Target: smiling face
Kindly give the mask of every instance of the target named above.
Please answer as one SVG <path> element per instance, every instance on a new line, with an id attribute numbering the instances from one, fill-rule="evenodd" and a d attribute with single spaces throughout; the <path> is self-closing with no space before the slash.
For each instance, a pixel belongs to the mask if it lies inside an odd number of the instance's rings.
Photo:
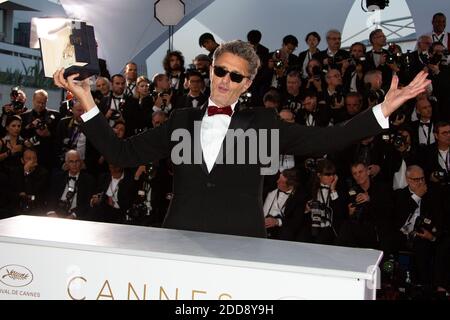
<path id="1" fill-rule="evenodd" d="M 210 68 L 211 90 L 211 100 L 219 107 L 228 106 L 236 102 L 241 95 L 249 88 L 252 82 L 249 78 L 248 64 L 246 60 L 238 56 L 228 52 L 225 52 L 214 61 L 214 66 L 219 66 L 227 71 L 236 73 L 245 76 L 240 83 L 232 82 L 230 78 L 230 74 L 228 73 L 223 77 L 219 77 L 214 74 L 213 67 Z"/>

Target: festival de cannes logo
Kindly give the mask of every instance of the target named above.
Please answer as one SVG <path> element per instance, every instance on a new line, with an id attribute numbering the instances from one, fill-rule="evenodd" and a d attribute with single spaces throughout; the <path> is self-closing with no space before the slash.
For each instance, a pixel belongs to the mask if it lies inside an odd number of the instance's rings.
<path id="1" fill-rule="evenodd" d="M 33 275 L 31 271 L 27 268 L 23 266 L 17 265 L 8 265 L 0 268 L 0 282 L 7 286 L 12 287 L 24 287 L 30 284 L 33 280 Z"/>

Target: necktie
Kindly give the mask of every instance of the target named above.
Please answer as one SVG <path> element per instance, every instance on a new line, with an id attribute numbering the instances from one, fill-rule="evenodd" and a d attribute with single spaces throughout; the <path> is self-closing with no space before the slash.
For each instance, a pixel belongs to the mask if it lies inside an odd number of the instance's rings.
<path id="1" fill-rule="evenodd" d="M 213 116 L 219 114 L 231 116 L 233 112 L 231 106 L 222 107 L 220 108 L 216 106 L 209 106 L 208 109 L 208 116 Z"/>
<path id="2" fill-rule="evenodd" d="M 421 126 L 430 127 L 431 125 L 431 123 L 425 123 L 421 122 L 420 124 Z"/>
<path id="3" fill-rule="evenodd" d="M 77 180 L 77 178 L 73 176 L 69 176 L 68 180 L 71 181 L 72 180 L 76 182 Z"/>

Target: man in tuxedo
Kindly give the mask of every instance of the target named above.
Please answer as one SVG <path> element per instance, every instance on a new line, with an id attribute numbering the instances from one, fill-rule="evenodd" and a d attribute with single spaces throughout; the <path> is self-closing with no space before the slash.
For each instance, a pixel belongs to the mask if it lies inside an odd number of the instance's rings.
<path id="1" fill-rule="evenodd" d="M 269 54 L 269 49 L 260 43 L 262 36 L 261 32 L 258 30 L 252 30 L 248 32 L 247 37 L 248 42 L 253 46 L 263 66 L 267 63 L 267 62 Z"/>
<path id="2" fill-rule="evenodd" d="M 262 204 L 261 173 L 272 174 L 272 170 L 265 170 L 270 163 L 264 160 L 250 161 L 249 156 L 258 158 L 257 152 L 251 152 L 249 143 L 237 153 L 233 153 L 226 162 L 216 161 L 225 138 L 233 140 L 243 136 L 238 134 L 256 131 L 276 137 L 273 145 L 268 146 L 267 141 L 258 141 L 265 147 L 279 146 L 281 154 L 315 154 L 341 148 L 361 137 L 379 133 L 383 127 L 388 128 L 388 116 L 403 103 L 423 91 L 428 83 L 425 73 L 421 73 L 410 85 L 402 89 L 397 89 L 398 79 L 394 78 L 391 89 L 384 103 L 359 115 L 345 125 L 326 128 L 307 128 L 278 120 L 275 110 L 265 108 L 241 109 L 237 100 L 250 86 L 259 66 L 259 59 L 250 44 L 242 41 L 233 41 L 223 44 L 215 51 L 213 64 L 210 70 L 211 84 L 211 95 L 207 106 L 202 109 L 189 109 L 175 110 L 167 122 L 152 130 L 124 141 L 117 139 L 96 106 L 86 81 L 75 84 L 72 76 L 65 80 L 61 69 L 53 75 L 57 85 L 73 92 L 81 101 L 87 112 L 83 116 L 83 129 L 87 136 L 106 158 L 122 166 L 135 166 L 166 157 L 178 148 L 181 134 L 196 147 L 190 150 L 182 148 L 187 159 L 179 162 L 179 153 L 171 159 L 178 162 L 174 167 L 173 197 L 163 225 L 167 228 L 258 237 L 266 237 Z M 236 164 L 235 155 L 245 158 L 244 164 Z M 222 157 L 234 149 L 225 147 Z M 278 149 L 275 153 L 274 162 L 279 156 Z M 234 137 L 230 132 L 238 132 Z M 256 140 L 251 146 L 258 145 Z"/>
<path id="3" fill-rule="evenodd" d="M 441 12 L 437 12 L 439 13 L 434 14 L 432 21 L 433 31 L 429 34 L 428 35 L 432 38 L 432 42 L 439 42 L 443 45 L 448 49 L 450 48 L 450 36 L 449 38 L 450 33 L 446 32 L 446 16 Z"/>
<path id="4" fill-rule="evenodd" d="M 202 91 L 204 87 L 204 81 L 203 77 L 201 73 L 197 71 L 189 71 L 186 76 L 187 77 L 188 87 L 189 92 L 184 95 L 175 97 L 175 108 L 185 108 L 187 107 L 194 108 L 202 107 L 208 98 Z"/>
<path id="5" fill-rule="evenodd" d="M 426 96 L 422 99 L 417 100 L 416 105 L 416 110 L 419 120 L 411 122 L 411 126 L 413 134 L 411 138 L 412 138 L 412 142 L 415 147 L 419 147 L 423 148 L 435 143 L 435 138 L 433 134 L 434 130 L 433 125 L 433 111 L 432 106 L 430 101 Z"/>
<path id="6" fill-rule="evenodd" d="M 214 37 L 211 33 L 203 33 L 199 38 L 199 46 L 205 49 L 209 52 L 208 56 L 211 60 L 212 59 L 214 52 L 217 48 L 219 45 L 216 41 Z"/>
<path id="7" fill-rule="evenodd" d="M 381 29 L 376 29 L 370 33 L 369 38 L 372 48 L 366 55 L 366 62 L 367 70 L 377 70 L 382 71 L 383 83 L 388 84 L 391 82 L 393 71 L 399 71 L 394 63 L 388 63 L 387 58 L 389 54 L 388 50 L 387 50 L 382 47 L 386 46 L 386 37 Z"/>
<path id="8" fill-rule="evenodd" d="M 421 167 L 414 165 L 407 168 L 406 173 L 407 187 L 396 191 L 395 196 L 395 204 L 393 212 L 395 219 L 395 228 L 400 250 L 411 250 L 415 253 L 414 273 L 417 283 L 431 285 L 431 279 L 432 269 L 431 265 L 433 257 L 437 238 L 441 232 L 441 216 L 445 210 L 444 197 L 438 188 L 430 188 L 426 182 L 424 173 Z M 421 223 L 420 222 L 422 218 L 429 219 Z"/>
<path id="9" fill-rule="evenodd" d="M 64 167 L 66 171 L 54 176 L 51 184 L 52 188 L 49 194 L 48 205 L 51 211 L 46 214 L 49 216 L 73 219 L 80 219 L 89 220 L 91 211 L 89 204 L 91 198 L 94 192 L 93 191 L 94 180 L 88 173 L 82 170 L 82 161 L 79 152 L 75 150 L 68 150 L 65 155 L 65 163 Z"/>
<path id="10" fill-rule="evenodd" d="M 130 62 L 126 64 L 124 74 L 125 74 L 126 84 L 126 89 L 124 93 L 126 97 L 133 97 L 136 92 L 136 82 L 138 75 L 137 64 L 133 62 Z"/>
<path id="11" fill-rule="evenodd" d="M 342 63 L 347 59 L 351 57 L 348 51 L 341 49 L 341 33 L 337 30 L 329 30 L 326 36 L 326 40 L 328 45 L 327 49 L 316 54 L 314 57 L 318 59 L 325 66 L 329 68 L 339 69 L 341 72 Z"/>

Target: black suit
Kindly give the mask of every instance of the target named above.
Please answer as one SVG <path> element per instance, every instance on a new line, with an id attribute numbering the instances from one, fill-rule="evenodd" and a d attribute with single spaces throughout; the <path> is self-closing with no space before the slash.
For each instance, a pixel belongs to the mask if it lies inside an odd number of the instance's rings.
<path id="1" fill-rule="evenodd" d="M 89 220 L 91 212 L 90 203 L 91 198 L 94 193 L 94 179 L 86 172 L 80 172 L 80 173 L 75 185 L 76 185 L 76 208 L 75 212 L 77 216 L 77 219 Z M 60 209 L 58 207 L 59 202 L 65 190 L 66 186 L 68 182 L 68 172 L 64 172 L 55 175 L 52 180 L 51 187 L 51 191 L 49 195 L 48 203 L 49 209 L 48 211 L 53 210 L 60 214 L 65 214 L 65 212 L 60 212 Z"/>
<path id="2" fill-rule="evenodd" d="M 400 230 L 407 220 L 415 211 L 419 206 L 412 197 L 409 187 L 395 191 L 395 207 L 394 211 L 395 217 L 395 227 L 399 249 L 409 249 L 413 251 L 415 255 L 414 263 L 417 282 L 423 284 L 431 284 L 432 262 L 436 243 L 416 236 L 408 241 L 406 236 Z M 430 219 L 436 230 L 434 234 L 439 237 L 442 232 L 442 214 L 445 210 L 445 198 L 439 188 L 429 188 L 426 194 L 421 198 L 420 207 L 420 216 Z"/>
<path id="3" fill-rule="evenodd" d="M 259 237 L 266 237 L 263 212 L 261 164 L 215 164 L 210 174 L 204 164 L 188 164 L 174 165 L 174 178 L 173 191 L 174 195 L 163 226 L 168 228 Z M 341 148 L 364 136 L 376 134 L 382 130 L 372 112 L 364 112 L 345 125 L 326 128 L 307 128 L 294 124 L 289 124 L 277 119 L 276 112 L 272 109 L 257 108 L 240 110 L 237 104 L 228 129 L 279 129 L 280 139 L 280 154 L 316 154 Z M 124 142 L 117 139 L 103 116 L 99 114 L 89 121 L 83 124 L 83 129 L 88 138 L 105 157 L 124 167 L 136 166 L 169 156 L 172 149 L 179 142 L 171 142 L 172 132 L 177 129 L 185 129 L 190 132 L 192 145 L 200 143 L 199 135 L 194 135 L 194 121 L 202 121 L 206 108 L 202 110 L 187 109 L 175 110 L 168 121 L 158 127 Z M 248 156 L 248 145 L 246 151 Z M 222 153 L 226 155 L 226 150 Z"/>

